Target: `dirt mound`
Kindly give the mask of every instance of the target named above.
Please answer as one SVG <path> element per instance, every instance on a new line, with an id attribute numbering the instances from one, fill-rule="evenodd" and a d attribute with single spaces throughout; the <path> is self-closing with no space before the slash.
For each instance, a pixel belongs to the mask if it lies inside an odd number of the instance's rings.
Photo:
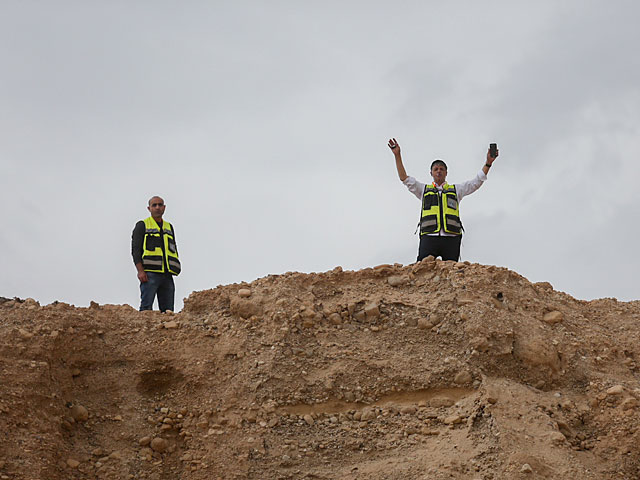
<path id="1" fill-rule="evenodd" d="M 140 313 L 128 306 L 94 305 L 79 309 L 58 302 L 41 308 L 34 300 L 0 300 L 0 479 L 302 479 L 606 479 L 640 479 L 638 358 L 640 303 L 611 300 L 578 301 L 544 283 L 533 284 L 508 269 L 427 259 L 415 265 L 386 265 L 354 272 L 338 269 L 322 274 L 287 273 L 191 294 L 181 314 Z"/>

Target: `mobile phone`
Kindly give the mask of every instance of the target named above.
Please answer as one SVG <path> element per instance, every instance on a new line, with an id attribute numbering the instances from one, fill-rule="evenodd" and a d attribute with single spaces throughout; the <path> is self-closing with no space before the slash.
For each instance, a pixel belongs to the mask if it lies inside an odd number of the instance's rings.
<path id="1" fill-rule="evenodd" d="M 497 144 L 495 143 L 490 143 L 489 147 L 490 155 L 493 159 L 494 158 L 497 156 Z"/>

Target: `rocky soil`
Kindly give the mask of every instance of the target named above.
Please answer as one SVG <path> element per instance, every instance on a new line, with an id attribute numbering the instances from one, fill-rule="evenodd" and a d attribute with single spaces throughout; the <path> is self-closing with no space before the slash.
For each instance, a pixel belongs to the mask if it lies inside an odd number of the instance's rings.
<path id="1" fill-rule="evenodd" d="M 508 269 L 472 264 L 427 260 L 411 265 L 385 265 L 353 272 L 338 268 L 321 274 L 288 273 L 191 294 L 180 314 L 140 313 L 128 306 L 96 305 L 79 309 L 60 302 L 41 307 L 35 300 L 0 299 L 0 480 L 45 479 L 479 479 L 640 479 L 640 370 L 640 302 L 619 302 L 614 299 L 579 301 L 545 283 L 532 283 Z"/>

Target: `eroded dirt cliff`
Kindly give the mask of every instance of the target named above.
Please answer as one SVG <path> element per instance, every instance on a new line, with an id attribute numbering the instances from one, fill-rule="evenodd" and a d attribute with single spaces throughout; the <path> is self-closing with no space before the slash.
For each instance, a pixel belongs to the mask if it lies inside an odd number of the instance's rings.
<path id="1" fill-rule="evenodd" d="M 128 306 L 98 305 L 80 309 L 59 302 L 43 307 L 31 300 L 0 300 L 0 479 L 302 479 L 640 479 L 639 360 L 640 303 L 611 300 L 579 301 L 543 283 L 533 284 L 513 271 L 493 266 L 426 260 L 410 266 L 386 265 L 354 272 L 337 269 L 321 274 L 288 273 L 191 294 L 180 314 L 140 313 Z"/>

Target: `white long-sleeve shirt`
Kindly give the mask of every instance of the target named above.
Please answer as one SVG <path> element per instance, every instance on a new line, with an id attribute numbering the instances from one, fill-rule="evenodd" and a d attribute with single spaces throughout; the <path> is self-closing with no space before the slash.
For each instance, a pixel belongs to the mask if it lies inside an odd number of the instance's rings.
<path id="1" fill-rule="evenodd" d="M 481 169 L 476 177 L 471 180 L 458 184 L 454 184 L 456 191 L 458 202 L 461 202 L 462 198 L 473 193 L 482 186 L 483 182 L 487 180 L 487 176 Z M 425 188 L 425 184 L 418 181 L 413 176 L 408 176 L 403 182 L 410 192 L 414 194 L 418 199 L 422 200 Z M 441 229 L 440 231 L 428 235 L 439 236 L 437 235 L 448 236 L 454 236 L 456 235 L 445 232 Z M 439 192 L 443 190 L 442 185 L 435 185 Z"/>

